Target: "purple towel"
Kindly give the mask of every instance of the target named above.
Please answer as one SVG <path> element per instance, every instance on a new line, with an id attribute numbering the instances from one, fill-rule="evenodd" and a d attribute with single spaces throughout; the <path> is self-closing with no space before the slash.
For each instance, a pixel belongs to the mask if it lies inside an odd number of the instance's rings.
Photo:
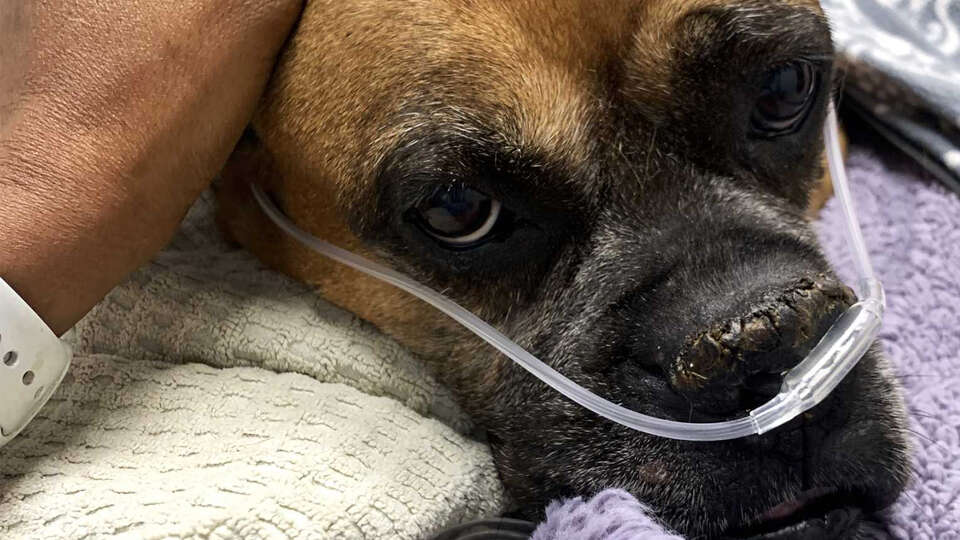
<path id="1" fill-rule="evenodd" d="M 873 150 L 854 148 L 847 165 L 863 231 L 877 271 L 887 290 L 888 308 L 881 337 L 885 351 L 892 357 L 906 392 L 915 450 L 913 481 L 897 503 L 883 514 L 883 526 L 871 524 L 870 537 L 883 538 L 938 540 L 960 538 L 960 333 L 960 198 L 926 179 L 920 169 L 897 158 L 882 159 Z M 662 529 L 633 497 L 621 490 L 608 490 L 585 502 L 579 498 L 548 506 L 547 519 L 534 533 L 532 540 L 655 539 L 660 540 L 680 538 Z M 850 259 L 845 246 L 840 209 L 835 199 L 826 206 L 819 228 L 827 253 L 842 277 L 851 279 Z"/>
<path id="2" fill-rule="evenodd" d="M 547 509 L 547 521 L 540 525 L 532 535 L 531 540 L 589 539 L 594 540 L 632 540 L 640 538 L 647 540 L 683 540 L 678 536 L 667 532 L 647 514 L 647 509 L 627 492 L 619 489 L 608 489 L 586 502 L 580 497 L 550 504 Z"/>

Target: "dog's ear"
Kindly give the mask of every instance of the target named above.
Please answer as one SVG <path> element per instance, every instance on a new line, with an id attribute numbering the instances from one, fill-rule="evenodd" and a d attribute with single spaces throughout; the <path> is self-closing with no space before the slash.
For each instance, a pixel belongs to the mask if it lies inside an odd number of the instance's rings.
<path id="1" fill-rule="evenodd" d="M 313 256 L 309 251 L 278 228 L 266 215 L 253 197 L 252 185 L 257 185 L 266 192 L 283 211 L 288 212 L 288 201 L 284 201 L 284 195 L 292 191 L 286 184 L 291 173 L 282 169 L 252 128 L 248 128 L 232 153 L 214 186 L 218 204 L 217 215 L 218 225 L 227 238 L 245 247 L 270 266 L 282 270 L 303 281 L 312 283 L 310 276 L 323 275 L 329 262 L 325 258 Z M 359 241 L 350 231 L 334 204 L 336 197 L 334 187 L 317 183 L 310 186 L 309 192 L 303 189 L 294 192 L 299 197 L 310 200 L 309 225 L 313 233 L 348 249 L 357 249 Z M 321 261 L 319 268 L 312 261 Z"/>
<path id="2" fill-rule="evenodd" d="M 301 225 L 313 234 L 346 249 L 365 253 L 362 243 L 351 231 L 336 205 L 336 188 L 332 183 L 312 182 L 308 185 L 290 186 L 297 172 L 284 170 L 252 128 L 248 128 L 235 148 L 215 185 L 218 205 L 217 220 L 221 229 L 229 239 L 245 247 L 270 266 L 281 270 L 305 282 L 317 285 L 317 276 L 336 274 L 330 267 L 340 268 L 330 261 L 314 254 L 283 232 L 267 217 L 254 198 L 251 186 L 256 185 L 263 189 L 285 213 L 299 216 Z M 295 194 L 296 200 L 284 200 L 291 194 Z"/>
<path id="3" fill-rule="evenodd" d="M 252 129 L 248 128 L 238 143 L 213 186 L 218 201 L 217 220 L 221 230 L 231 240 L 245 246 L 252 242 L 261 242 L 260 238 L 267 232 L 275 229 L 259 209 L 252 194 L 251 185 L 256 185 L 268 192 L 273 192 L 278 173 L 268 153 Z"/>

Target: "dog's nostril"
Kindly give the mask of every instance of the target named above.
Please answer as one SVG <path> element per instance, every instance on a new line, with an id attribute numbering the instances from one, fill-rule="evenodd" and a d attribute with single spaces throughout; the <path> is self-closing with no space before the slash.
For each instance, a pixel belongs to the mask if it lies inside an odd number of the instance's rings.
<path id="1" fill-rule="evenodd" d="M 855 300 L 852 292 L 842 284 L 820 275 L 817 279 L 803 279 L 784 292 L 766 297 L 747 315 L 726 320 L 688 339 L 673 363 L 666 370 L 672 387 L 687 398 L 701 412 L 722 416 L 739 411 L 751 410 L 768 401 L 779 392 L 783 374 L 802 360 L 837 318 Z"/>

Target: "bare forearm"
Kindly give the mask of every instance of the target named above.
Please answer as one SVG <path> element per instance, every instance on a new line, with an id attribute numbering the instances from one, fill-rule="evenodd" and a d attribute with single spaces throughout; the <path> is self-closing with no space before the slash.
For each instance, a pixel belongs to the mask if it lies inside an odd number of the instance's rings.
<path id="1" fill-rule="evenodd" d="M 240 2 L 225 0 L 110 2 L 78 1 L 30 2 L 1 14 L 0 66 L 14 77 L 0 87 L 0 273 L 58 333 L 68 329 L 124 276 L 146 261 L 167 242 L 191 202 L 218 171 L 245 125 L 269 74 L 275 56 L 298 12 L 299 1 Z"/>
<path id="2" fill-rule="evenodd" d="M 0 275 L 33 307 L 55 332 L 60 333 L 68 329 L 124 276 L 150 258 L 167 240 L 186 204 L 176 205 L 149 195 L 149 190 L 130 191 L 122 178 L 100 176 L 92 177 L 68 171 L 48 158 L 32 161 L 30 168 L 0 165 L 0 173 L 4 178 L 0 191 L 3 210 L 0 221 Z M 58 178 L 48 183 L 46 179 L 51 174 Z M 109 195 L 99 196 L 105 190 Z"/>

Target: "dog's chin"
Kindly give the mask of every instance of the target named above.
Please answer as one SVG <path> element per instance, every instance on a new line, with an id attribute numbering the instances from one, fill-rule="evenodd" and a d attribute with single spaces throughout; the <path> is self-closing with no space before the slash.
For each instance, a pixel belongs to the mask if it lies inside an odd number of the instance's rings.
<path id="1" fill-rule="evenodd" d="M 517 513 L 535 522 L 543 519 L 543 508 L 552 500 L 578 496 L 588 497 L 606 488 L 619 487 L 635 495 L 664 525 L 688 537 L 754 539 L 857 538 L 864 520 L 896 499 L 908 478 L 907 443 L 903 433 L 904 420 L 898 391 L 881 355 L 872 349 L 828 401 L 767 435 L 722 442 L 693 443 L 653 437 L 597 419 L 590 413 L 550 397 L 548 404 L 527 406 L 526 418 L 540 418 L 534 426 L 505 421 L 490 439 L 502 478 L 519 506 Z"/>

